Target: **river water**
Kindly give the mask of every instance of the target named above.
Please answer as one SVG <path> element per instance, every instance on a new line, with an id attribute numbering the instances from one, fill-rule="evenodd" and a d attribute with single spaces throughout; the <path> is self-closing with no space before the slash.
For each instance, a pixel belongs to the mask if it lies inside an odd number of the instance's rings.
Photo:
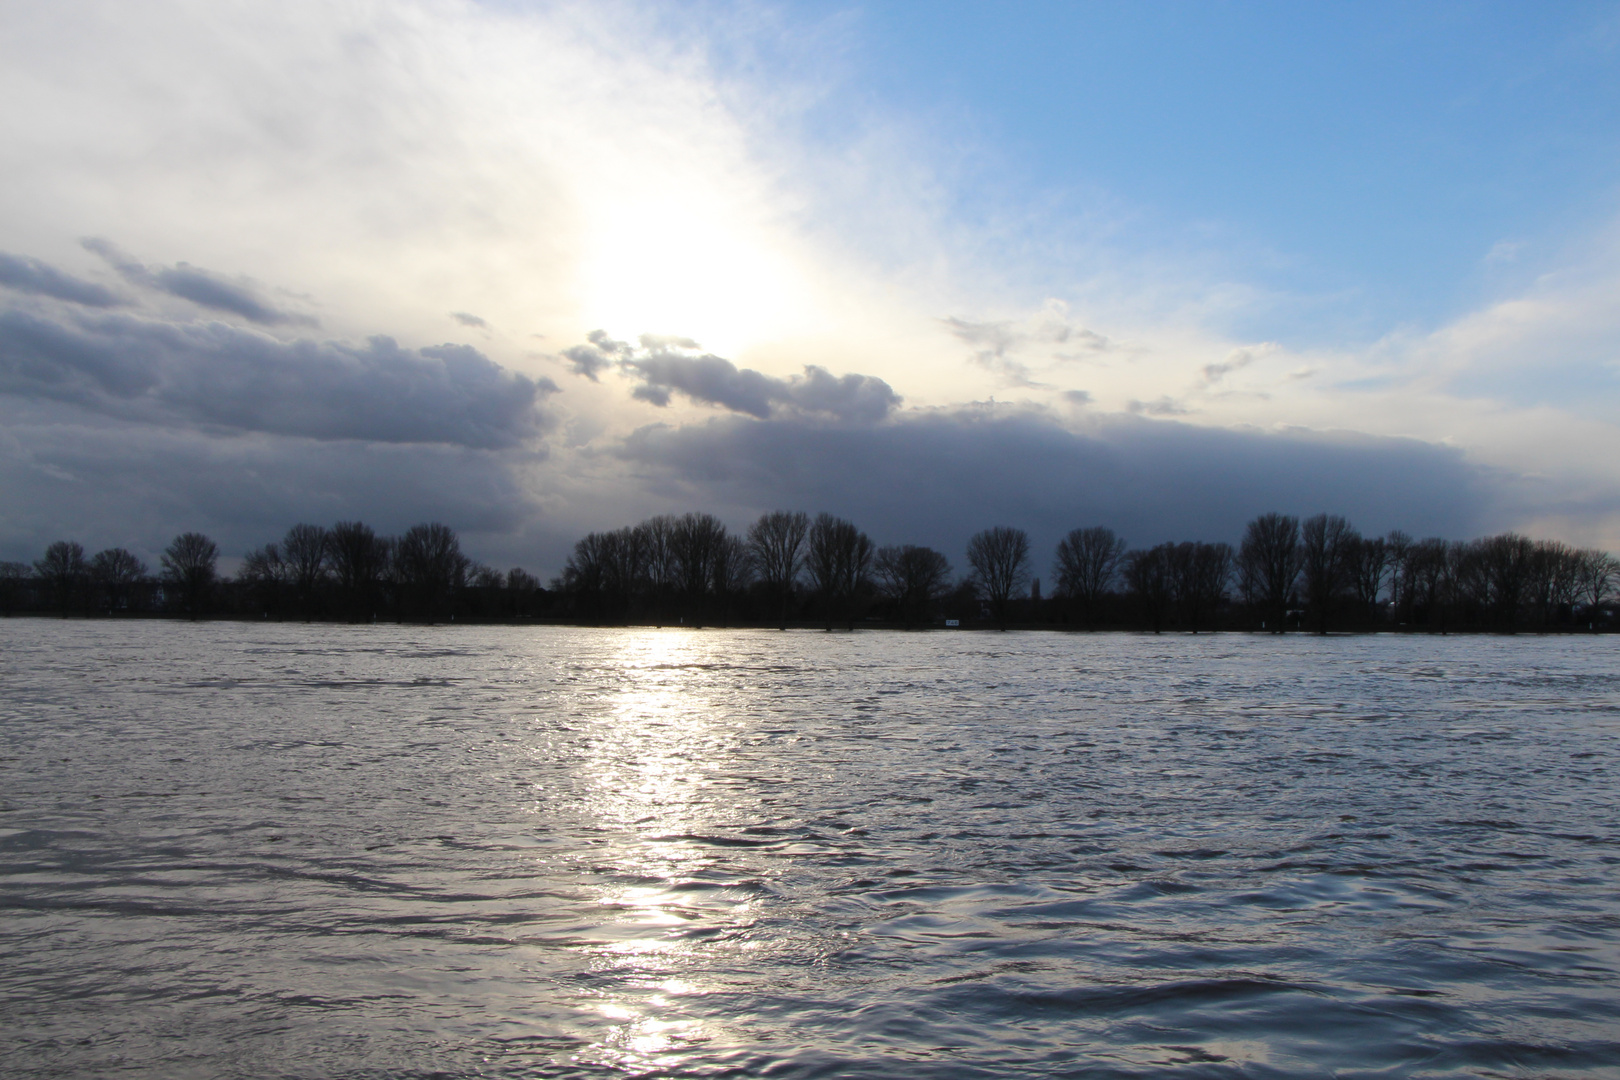
<path id="1" fill-rule="evenodd" d="M 859 633 L 79 622 L 0 620 L 0 1071 L 8 1077 L 1240 1077 L 1620 1077 L 1620 639 Z"/>

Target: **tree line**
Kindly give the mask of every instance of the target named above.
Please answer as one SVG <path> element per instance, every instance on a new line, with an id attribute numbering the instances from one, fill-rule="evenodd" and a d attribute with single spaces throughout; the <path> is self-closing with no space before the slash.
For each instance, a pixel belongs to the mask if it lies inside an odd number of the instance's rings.
<path id="1" fill-rule="evenodd" d="M 1322 514 L 1306 519 L 1272 512 L 1250 521 L 1239 545 L 1191 541 L 1134 549 L 1106 526 L 1077 527 L 1060 540 L 1050 562 L 1050 593 L 1043 595 L 1027 532 L 1001 525 L 975 533 L 966 546 L 966 573 L 957 578 L 945 553 L 919 545 L 877 546 L 851 522 L 832 515 L 773 510 L 736 536 L 711 514 L 662 516 L 609 532 L 591 533 L 579 541 L 555 587 L 557 609 L 578 621 L 854 625 L 858 619 L 917 626 L 942 621 L 998 626 L 1055 624 L 1082 628 L 1316 630 L 1590 630 L 1612 628 L 1620 565 L 1608 553 L 1506 534 L 1465 542 L 1412 538 L 1401 531 L 1365 538 L 1341 516 Z"/>
<path id="2" fill-rule="evenodd" d="M 740 534 L 710 514 L 661 515 L 621 529 L 590 533 L 576 543 L 561 574 L 546 585 L 520 567 L 503 573 L 467 558 L 453 529 L 438 523 L 419 524 L 397 537 L 381 536 L 359 521 L 293 526 L 281 540 L 250 551 L 233 579 L 217 574 L 218 546 L 200 533 L 184 533 L 165 550 L 156 575 L 124 548 L 107 549 L 89 558 L 75 541 L 57 541 L 34 564 L 0 563 L 0 610 L 95 614 L 152 613 L 347 620 L 545 620 L 577 623 L 814 626 L 1040 625 L 1103 629 L 1242 630 L 1586 631 L 1614 629 L 1620 565 L 1609 553 L 1506 533 L 1470 541 L 1414 539 L 1401 530 L 1367 538 L 1341 516 L 1264 514 L 1249 522 L 1239 545 L 1190 541 L 1134 549 L 1105 525 L 1075 528 L 1056 544 L 1044 594 L 1027 532 L 1014 526 L 993 526 L 970 537 L 960 577 L 944 552 L 914 544 L 878 546 L 852 522 L 830 514 L 775 510 L 762 515 Z"/>
<path id="3" fill-rule="evenodd" d="M 204 534 L 182 533 L 163 552 L 157 574 L 125 548 L 107 549 L 87 558 L 82 544 L 65 540 L 52 543 L 34 564 L 0 562 L 0 612 L 49 611 L 67 615 L 165 614 L 198 617 L 219 615 L 337 621 L 481 619 L 524 619 L 544 615 L 547 592 L 538 579 L 518 567 L 503 574 L 463 555 L 456 531 L 440 523 L 417 524 L 398 537 L 382 536 L 360 521 L 344 521 L 329 527 L 304 523 L 293 526 L 282 539 L 248 552 L 234 578 L 218 574 L 219 547 Z"/>

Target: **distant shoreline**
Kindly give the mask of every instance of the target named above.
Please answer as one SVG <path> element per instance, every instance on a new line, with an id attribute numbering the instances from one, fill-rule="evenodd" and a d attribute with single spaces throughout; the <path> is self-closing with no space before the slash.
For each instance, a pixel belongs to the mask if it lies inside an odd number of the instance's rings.
<path id="1" fill-rule="evenodd" d="M 967 633 L 1042 632 L 1073 635 L 1113 634 L 1147 637 L 1199 637 L 1217 635 L 1238 635 L 1256 637 L 1358 637 L 1391 636 L 1433 637 L 1454 636 L 1503 637 L 1599 637 L 1615 635 L 1617 628 L 1611 625 L 1591 628 L 1564 627 L 1503 630 L 1472 626 L 1438 629 L 1423 627 L 1337 628 L 1325 632 L 1295 627 L 1277 631 L 1241 626 L 1189 629 L 1174 626 L 1161 631 L 1131 626 L 1085 626 L 1046 621 L 1010 622 L 1003 626 L 992 620 L 977 620 L 957 626 L 870 620 L 830 627 L 819 621 L 694 623 L 646 621 L 589 621 L 543 618 L 460 618 L 440 620 L 381 618 L 363 621 L 334 619 L 257 618 L 234 612 L 196 616 L 173 612 L 126 612 L 95 614 L 20 611 L 0 614 L 0 621 L 11 620 L 88 623 L 151 622 L 326 626 L 336 627 L 405 626 L 451 628 L 469 626 L 549 627 L 610 630 L 773 631 L 803 633 L 847 634 L 862 630 L 904 633 Z"/>

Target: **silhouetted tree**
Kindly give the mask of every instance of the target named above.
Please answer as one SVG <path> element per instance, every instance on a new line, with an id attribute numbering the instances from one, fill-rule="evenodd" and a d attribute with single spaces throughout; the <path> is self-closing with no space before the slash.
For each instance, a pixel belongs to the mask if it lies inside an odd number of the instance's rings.
<path id="1" fill-rule="evenodd" d="M 813 588 L 821 597 L 830 624 L 835 619 L 845 619 L 852 625 L 855 601 L 868 576 L 875 550 L 869 538 L 852 523 L 824 512 L 816 517 L 808 532 L 805 566 Z"/>
<path id="2" fill-rule="evenodd" d="M 1389 548 L 1384 538 L 1360 538 L 1353 550 L 1353 580 L 1354 590 L 1365 615 L 1370 618 L 1376 618 L 1378 611 L 1378 601 L 1381 594 L 1389 560 Z"/>
<path id="3" fill-rule="evenodd" d="M 22 595 L 28 581 L 32 576 L 32 570 L 27 564 L 11 561 L 0 562 L 0 614 L 10 616 L 22 600 Z"/>
<path id="4" fill-rule="evenodd" d="M 1326 634 L 1329 619 L 1341 593 L 1353 585 L 1354 553 L 1361 538 L 1345 519 L 1335 515 L 1320 514 L 1303 522 L 1300 533 L 1300 570 L 1307 603 L 1317 621 L 1318 632 Z"/>
<path id="5" fill-rule="evenodd" d="M 1012 596 L 1022 593 L 1028 586 L 1029 572 L 1029 539 L 1025 530 L 1004 526 L 997 526 L 976 533 L 968 542 L 967 557 L 975 583 L 985 596 L 1000 627 L 1005 630 L 1009 602 Z"/>
<path id="6" fill-rule="evenodd" d="M 747 588 L 753 577 L 755 564 L 752 549 L 739 537 L 728 534 L 717 551 L 712 573 L 713 591 L 719 603 L 722 621 L 727 622 L 730 618 L 732 605 L 737 595 Z"/>
<path id="7" fill-rule="evenodd" d="M 1196 633 L 1201 626 L 1207 625 L 1226 596 L 1226 587 L 1231 575 L 1233 556 L 1231 546 L 1223 543 L 1184 542 L 1167 548 L 1165 554 L 1174 600 L 1190 630 Z"/>
<path id="8" fill-rule="evenodd" d="M 614 619 L 623 617 L 635 592 L 648 578 L 645 570 L 647 530 L 640 526 L 589 534 L 577 542 L 565 568 L 559 584 L 564 591 L 571 595 L 584 613 L 595 619 Z"/>
<path id="9" fill-rule="evenodd" d="M 52 604 L 65 618 L 76 600 L 81 596 L 87 572 L 84 550 L 79 543 L 71 541 L 56 541 L 48 547 L 43 557 L 34 564 L 35 573 L 48 590 Z"/>
<path id="10" fill-rule="evenodd" d="M 902 620 L 908 624 L 927 617 L 929 608 L 949 591 L 951 572 L 947 556 L 933 549 L 916 545 L 884 546 L 876 552 L 873 569 L 874 575 L 884 596 L 893 601 Z"/>
<path id="11" fill-rule="evenodd" d="M 461 552 L 458 537 L 453 529 L 439 522 L 414 525 L 399 538 L 394 551 L 393 567 L 412 613 L 423 618 L 442 618 L 449 614 L 450 601 L 454 590 L 462 586 L 469 572 L 469 560 Z"/>
<path id="12" fill-rule="evenodd" d="M 1282 633 L 1286 627 L 1287 612 L 1300 571 L 1299 524 L 1297 517 L 1272 512 L 1262 515 L 1248 523 L 1236 560 L 1240 591 L 1245 601 L 1261 613 L 1263 625 L 1275 633 Z"/>
<path id="13" fill-rule="evenodd" d="M 748 530 L 748 541 L 757 573 L 778 609 L 780 622 L 785 626 L 789 601 L 802 564 L 804 545 L 809 526 L 808 517 L 802 512 L 772 511 L 761 516 Z"/>
<path id="14" fill-rule="evenodd" d="M 1172 554 L 1176 545 L 1165 543 L 1150 549 L 1129 551 L 1124 560 L 1124 574 L 1128 590 L 1136 599 L 1145 620 L 1155 634 L 1161 633 L 1174 595 Z"/>
<path id="15" fill-rule="evenodd" d="M 209 591 L 214 582 L 218 551 L 214 542 L 201 533 L 189 532 L 179 535 L 165 550 L 161 558 L 165 582 L 176 590 L 180 598 L 181 608 L 195 620 L 206 609 Z"/>
<path id="16" fill-rule="evenodd" d="M 1391 612 L 1398 622 L 1407 619 L 1409 606 L 1406 601 L 1407 584 L 1405 575 L 1408 563 L 1408 557 L 1413 541 L 1410 535 L 1400 530 L 1392 530 L 1385 539 L 1387 557 Z"/>
<path id="17" fill-rule="evenodd" d="M 1599 550 L 1585 550 L 1580 553 L 1577 594 L 1581 603 L 1586 606 L 1590 629 L 1595 629 L 1604 603 L 1613 595 L 1616 580 L 1620 578 L 1620 562 L 1607 553 Z"/>
<path id="18" fill-rule="evenodd" d="M 328 580 L 331 563 L 331 535 L 323 526 L 299 523 L 289 529 L 280 545 L 280 555 L 287 570 L 289 583 L 295 593 L 301 614 L 308 619 L 315 611 L 320 595 Z"/>
<path id="19" fill-rule="evenodd" d="M 1054 578 L 1059 596 L 1078 603 L 1084 621 L 1089 624 L 1099 600 L 1111 587 L 1116 578 L 1127 544 L 1109 528 L 1096 526 L 1072 530 L 1058 544 L 1054 566 Z"/>
<path id="20" fill-rule="evenodd" d="M 1528 539 L 1513 532 L 1485 538 L 1470 546 L 1469 557 L 1471 576 L 1479 582 L 1472 591 L 1476 604 L 1490 612 L 1497 627 L 1504 632 L 1513 632 L 1520 622 L 1521 610 L 1527 597 L 1534 556 L 1534 544 Z"/>
<path id="21" fill-rule="evenodd" d="M 1530 560 L 1526 588 L 1526 602 L 1532 610 L 1535 621 L 1544 627 L 1567 621 L 1576 600 L 1579 584 L 1581 553 L 1572 547 L 1557 541 L 1534 541 Z"/>
<path id="22" fill-rule="evenodd" d="M 509 616 L 515 618 L 535 618 L 543 608 L 544 590 L 539 579 L 521 567 L 509 569 L 505 579 L 505 590 Z"/>
<path id="23" fill-rule="evenodd" d="M 331 562 L 350 619 L 365 619 L 375 614 L 378 583 L 388 568 L 391 547 L 386 539 L 378 537 L 370 527 L 358 521 L 344 521 L 336 524 L 329 533 L 329 551 Z"/>
<path id="24" fill-rule="evenodd" d="M 1449 581 L 1449 545 L 1443 538 L 1429 537 L 1412 543 L 1408 548 L 1402 571 L 1404 601 L 1411 621 L 1440 626 L 1444 621 L 1444 606 L 1448 599 L 1447 588 Z"/>
<path id="25" fill-rule="evenodd" d="M 147 576 L 147 567 L 142 561 L 126 549 L 120 547 L 107 549 L 97 553 L 90 562 L 89 571 L 91 579 L 101 591 L 107 612 L 121 610 L 129 604 L 131 589 Z"/>
<path id="26" fill-rule="evenodd" d="M 280 610 L 282 594 L 291 577 L 291 569 L 284 560 L 276 544 L 271 543 L 250 552 L 245 556 L 238 580 L 248 588 L 257 608 L 266 615 Z"/>
<path id="27" fill-rule="evenodd" d="M 714 586 L 717 566 L 725 554 L 728 537 L 727 528 L 715 516 L 705 513 L 688 513 L 675 520 L 670 539 L 670 547 L 673 558 L 673 575 L 686 615 L 696 620 L 702 619 L 708 597 Z"/>

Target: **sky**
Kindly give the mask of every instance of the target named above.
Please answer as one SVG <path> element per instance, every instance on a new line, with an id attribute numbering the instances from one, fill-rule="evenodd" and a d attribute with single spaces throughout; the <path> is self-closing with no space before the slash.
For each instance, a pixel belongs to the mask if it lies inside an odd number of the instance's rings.
<path id="1" fill-rule="evenodd" d="M 579 535 L 667 512 L 710 511 L 737 529 L 771 508 L 826 510 L 853 519 L 879 543 L 929 543 L 958 562 L 969 534 L 995 524 L 1028 528 L 1039 554 L 1072 527 L 1109 524 L 1136 546 L 1181 539 L 1234 540 L 1257 513 L 1342 513 L 1363 530 L 1465 538 L 1505 530 L 1620 551 L 1620 4 L 918 3 L 146 2 L 0 1 L 0 559 L 32 560 L 55 538 L 155 556 L 178 531 L 206 531 L 232 559 L 305 521 L 364 520 L 385 533 L 442 520 L 481 561 L 555 575 Z"/>

